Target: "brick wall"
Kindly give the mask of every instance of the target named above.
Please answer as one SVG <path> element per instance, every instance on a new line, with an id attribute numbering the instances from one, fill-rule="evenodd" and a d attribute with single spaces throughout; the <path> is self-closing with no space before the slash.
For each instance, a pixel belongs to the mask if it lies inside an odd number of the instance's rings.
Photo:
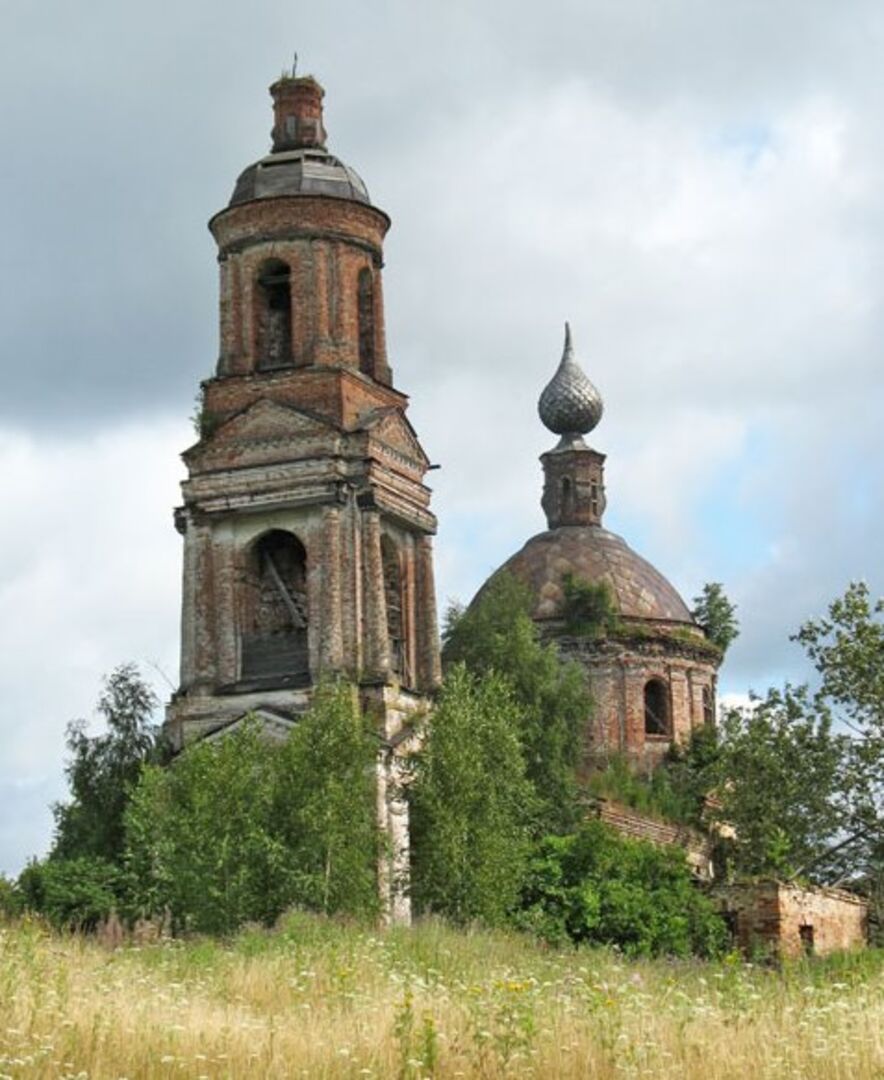
<path id="1" fill-rule="evenodd" d="M 715 895 L 735 934 L 736 943 L 747 955 L 760 948 L 780 957 L 796 958 L 806 951 L 822 955 L 835 951 L 862 948 L 867 942 L 868 905 L 862 898 L 843 890 L 827 888 L 806 888 L 773 880 L 755 881 L 717 887 Z"/>

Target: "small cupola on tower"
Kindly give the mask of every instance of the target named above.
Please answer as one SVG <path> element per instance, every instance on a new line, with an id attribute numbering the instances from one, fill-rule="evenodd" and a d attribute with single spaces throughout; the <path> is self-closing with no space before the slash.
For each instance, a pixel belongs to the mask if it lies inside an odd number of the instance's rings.
<path id="1" fill-rule="evenodd" d="M 274 125 L 272 130 L 273 152 L 289 151 L 305 148 L 325 148 L 326 134 L 323 122 L 323 105 L 324 89 L 312 76 L 298 77 L 286 74 L 271 85 L 270 90 L 274 105 Z"/>
<path id="2" fill-rule="evenodd" d="M 570 328 L 566 322 L 563 356 L 556 372 L 541 394 L 538 405 L 539 415 L 545 426 L 560 437 L 558 445 L 541 456 L 545 479 L 542 504 L 550 529 L 571 525 L 600 525 L 605 507 L 604 470 L 605 456 L 586 445 L 582 437 L 597 427 L 603 412 L 603 403 L 600 394 L 575 360 Z"/>
<path id="3" fill-rule="evenodd" d="M 343 401 L 348 388 L 354 389 L 353 374 L 365 394 L 365 384 L 393 388 L 393 379 L 386 353 L 382 276 L 384 239 L 391 219 L 372 203 L 366 186 L 355 170 L 329 151 L 323 115 L 324 88 L 314 77 L 285 74 L 270 86 L 274 115 L 271 151 L 240 173 L 228 206 L 211 218 L 210 229 L 218 244 L 221 282 L 221 336 L 217 379 L 261 377 L 254 393 L 284 396 L 296 381 L 301 398 L 308 382 L 315 388 L 313 408 Z M 227 388 L 210 385 L 206 407 L 214 423 L 231 415 L 235 408 Z M 380 395 L 372 406 L 399 404 Z"/>

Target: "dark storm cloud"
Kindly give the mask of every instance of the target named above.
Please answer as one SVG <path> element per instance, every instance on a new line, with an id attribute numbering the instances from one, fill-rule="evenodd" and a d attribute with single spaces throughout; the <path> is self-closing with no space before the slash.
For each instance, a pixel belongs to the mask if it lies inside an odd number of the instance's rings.
<path id="1" fill-rule="evenodd" d="M 471 200 L 471 156 L 480 140 L 494 144 L 496 122 L 513 100 L 579 83 L 628 109 L 659 109 L 682 100 L 743 122 L 765 103 L 835 83 L 864 85 L 861 56 L 881 27 L 874 5 L 855 5 L 848 20 L 830 4 L 558 3 L 554 5 L 384 2 L 297 6 L 276 1 L 249 7 L 222 0 L 142 5 L 115 2 L 7 4 L 0 90 L 7 105 L 0 126 L 4 163 L 0 183 L 4 238 L 0 258 L 0 355 L 5 373 L 0 413 L 8 422 L 74 426 L 159 407 L 186 408 L 196 379 L 210 372 L 215 356 L 213 246 L 203 223 L 226 200 L 238 170 L 265 151 L 269 116 L 265 87 L 295 48 L 328 85 L 332 144 L 366 174 L 373 190 L 396 197 L 392 210 L 403 227 L 438 211 L 420 185 L 401 176 L 416 148 L 428 147 L 476 113 L 484 117 L 485 130 L 468 130 L 473 141 L 451 146 L 432 164 L 454 203 Z M 457 266 L 466 254 L 462 237 L 434 238 L 433 262 L 461 319 L 442 309 L 435 328 L 454 349 L 485 334 L 458 285 Z M 547 163 L 553 200 L 557 173 L 567 173 L 570 147 L 554 142 L 540 115 L 528 150 Z M 407 342 L 427 331 L 427 305 L 413 296 L 396 308 L 394 324 Z M 501 148 L 500 170 L 520 168 Z M 481 221 L 465 217 L 475 241 Z M 510 345 L 494 327 L 497 349 Z"/>

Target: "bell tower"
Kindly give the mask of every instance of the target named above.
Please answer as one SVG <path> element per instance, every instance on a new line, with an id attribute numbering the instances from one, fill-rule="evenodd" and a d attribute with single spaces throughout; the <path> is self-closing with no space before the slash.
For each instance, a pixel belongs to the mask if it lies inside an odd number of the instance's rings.
<path id="1" fill-rule="evenodd" d="M 215 374 L 202 384 L 198 442 L 183 454 L 188 473 L 175 522 L 184 539 L 181 681 L 168 710 L 167 731 L 177 746 L 228 727 L 250 713 L 281 733 L 309 703 L 311 688 L 323 674 L 346 676 L 356 684 L 390 754 L 440 678 L 432 545 L 436 526 L 424 477 L 430 464 L 406 416 L 408 399 L 394 384 L 386 348 L 382 285 L 383 241 L 391 219 L 374 205 L 359 175 L 326 149 L 322 88 L 314 78 L 283 76 L 270 87 L 274 110 L 272 151 L 241 173 L 229 204 L 209 221 L 220 264 L 220 354 Z"/>

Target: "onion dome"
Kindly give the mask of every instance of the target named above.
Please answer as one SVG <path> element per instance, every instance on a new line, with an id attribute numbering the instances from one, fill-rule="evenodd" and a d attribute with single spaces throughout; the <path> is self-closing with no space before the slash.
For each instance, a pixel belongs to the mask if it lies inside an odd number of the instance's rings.
<path id="1" fill-rule="evenodd" d="M 600 421 L 603 411 L 602 397 L 574 358 L 570 327 L 566 321 L 565 328 L 565 341 L 562 359 L 553 377 L 541 394 L 538 405 L 538 410 L 541 420 L 548 429 L 562 437 L 561 444 L 582 443 L 582 436 L 593 430 Z"/>

